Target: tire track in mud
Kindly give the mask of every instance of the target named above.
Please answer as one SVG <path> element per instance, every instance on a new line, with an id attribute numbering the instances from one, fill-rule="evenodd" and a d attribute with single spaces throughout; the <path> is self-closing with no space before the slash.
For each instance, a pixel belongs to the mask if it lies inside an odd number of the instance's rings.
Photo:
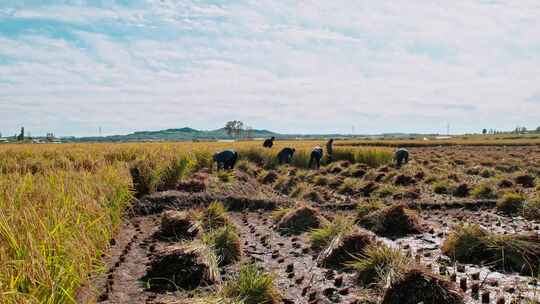
<path id="1" fill-rule="evenodd" d="M 94 281 L 95 295 L 97 303 L 152 303 L 152 300 L 156 298 L 155 294 L 145 292 L 143 284 L 138 280 L 143 276 L 146 271 L 146 266 L 152 254 L 159 245 L 152 236 L 159 226 L 159 216 L 148 216 L 146 217 L 136 217 L 125 223 L 121 229 L 115 241 L 116 245 L 112 247 L 106 260 L 107 272 L 103 275 L 97 277 Z M 94 302 L 81 299 L 79 302 Z"/>
<path id="2" fill-rule="evenodd" d="M 277 284 L 278 289 L 283 293 L 284 299 L 283 303 L 356 303 L 356 298 L 354 294 L 357 288 L 352 273 L 338 273 L 334 270 L 318 267 L 317 262 L 317 256 L 313 256 L 305 234 L 296 236 L 285 236 L 280 234 L 273 229 L 273 224 L 267 214 L 261 213 L 246 212 L 230 214 L 239 230 L 243 243 L 245 257 L 260 264 L 267 271 L 276 274 Z"/>

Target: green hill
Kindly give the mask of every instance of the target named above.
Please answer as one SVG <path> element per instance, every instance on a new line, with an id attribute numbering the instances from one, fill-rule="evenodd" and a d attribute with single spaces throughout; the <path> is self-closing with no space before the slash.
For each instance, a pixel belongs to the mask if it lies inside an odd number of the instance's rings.
<path id="1" fill-rule="evenodd" d="M 173 141 L 196 140 L 217 140 L 234 139 L 234 137 L 229 135 L 224 128 L 206 131 L 193 129 L 188 127 L 176 129 L 170 129 L 155 131 L 139 131 L 125 135 L 118 135 L 99 137 L 84 137 L 71 139 L 77 141 Z M 254 138 L 264 138 L 274 136 L 277 138 L 289 138 L 291 135 L 283 135 L 266 130 L 257 130 L 255 129 L 250 131 L 251 137 Z"/>

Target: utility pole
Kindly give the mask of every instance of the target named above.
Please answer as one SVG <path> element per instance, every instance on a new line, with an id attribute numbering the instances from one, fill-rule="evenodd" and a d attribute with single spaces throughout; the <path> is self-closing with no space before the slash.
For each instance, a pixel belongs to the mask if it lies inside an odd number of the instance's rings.
<path id="1" fill-rule="evenodd" d="M 102 128 L 100 125 L 99 130 L 99 137 L 102 137 Z"/>
<path id="2" fill-rule="evenodd" d="M 450 123 L 447 123 L 447 136 L 451 135 L 450 134 Z"/>

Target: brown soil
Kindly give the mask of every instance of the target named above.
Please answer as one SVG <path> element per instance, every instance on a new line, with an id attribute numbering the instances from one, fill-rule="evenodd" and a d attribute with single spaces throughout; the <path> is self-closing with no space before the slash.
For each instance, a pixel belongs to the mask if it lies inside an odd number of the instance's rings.
<path id="1" fill-rule="evenodd" d="M 172 238 L 177 240 L 188 239 L 192 239 L 196 237 L 199 232 L 197 225 L 188 212 L 183 212 L 174 210 L 170 210 L 164 212 L 161 219 L 161 224 L 159 234 L 160 237 L 167 238 Z"/>
<path id="2" fill-rule="evenodd" d="M 277 179 L 278 178 L 278 174 L 274 171 L 269 171 L 262 179 L 262 183 L 265 184 L 270 184 L 274 183 Z"/>
<path id="3" fill-rule="evenodd" d="M 277 224 L 277 227 L 279 231 L 285 234 L 298 234 L 312 229 L 321 227 L 326 220 L 322 217 L 319 211 L 311 207 L 307 206 L 301 206 L 284 215 L 281 219 Z"/>
<path id="4" fill-rule="evenodd" d="M 471 190 L 468 184 L 466 183 L 461 183 L 463 184 L 459 184 L 453 191 L 453 196 L 458 197 L 465 197 L 469 196 L 470 190 Z"/>
<path id="5" fill-rule="evenodd" d="M 401 175 L 396 176 L 394 180 L 394 184 L 397 185 L 404 186 L 408 186 L 414 183 L 415 183 L 415 181 L 412 177 L 405 175 L 401 174 Z"/>
<path id="6" fill-rule="evenodd" d="M 526 174 L 522 174 L 524 175 L 518 175 L 515 179 L 515 183 L 522 186 L 528 188 L 530 188 L 534 187 L 535 183 L 535 179 L 533 176 Z"/>
<path id="7" fill-rule="evenodd" d="M 442 278 L 418 269 L 412 269 L 405 273 L 398 281 L 393 283 L 385 293 L 382 304 L 415 304 L 419 303 L 430 304 L 436 304 L 440 303 L 451 304 L 459 304 L 464 303 L 463 295 L 458 292 L 453 284 Z"/>
<path id="8" fill-rule="evenodd" d="M 185 192 L 189 192 L 193 193 L 200 192 L 204 192 L 206 189 L 206 185 L 204 181 L 205 180 L 195 179 L 187 179 L 189 180 L 181 181 L 177 186 L 177 190 Z"/>
<path id="9" fill-rule="evenodd" d="M 402 237 L 409 234 L 416 234 L 421 232 L 425 229 L 421 225 L 417 215 L 414 211 L 407 209 L 405 205 L 402 204 L 398 205 L 394 205 L 372 213 L 359 220 L 359 224 L 380 235 L 391 238 L 395 238 Z"/>
<path id="10" fill-rule="evenodd" d="M 193 246 L 183 245 L 173 245 L 164 248 L 154 256 L 148 265 L 148 269 L 145 275 L 142 279 L 146 284 L 148 289 L 152 291 L 175 291 L 179 289 L 191 290 L 203 285 L 211 285 L 220 281 L 220 278 L 213 268 L 212 263 L 204 253 L 203 251 L 209 249 L 203 249 Z"/>
<path id="11" fill-rule="evenodd" d="M 341 237 L 333 242 L 323 253 L 322 256 L 321 264 L 326 267 L 338 269 L 347 269 L 347 263 L 352 261 L 361 255 L 364 249 L 367 245 L 375 243 L 375 237 L 373 234 L 363 230 L 359 230 Z"/>

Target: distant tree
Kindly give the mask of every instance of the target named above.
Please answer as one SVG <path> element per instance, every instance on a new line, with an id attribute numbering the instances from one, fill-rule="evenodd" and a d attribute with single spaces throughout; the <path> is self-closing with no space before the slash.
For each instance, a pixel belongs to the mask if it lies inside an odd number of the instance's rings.
<path id="1" fill-rule="evenodd" d="M 520 131 L 521 131 L 522 135 L 523 134 L 527 133 L 527 128 L 526 127 L 522 127 Z"/>
<path id="2" fill-rule="evenodd" d="M 240 136 L 242 132 L 244 127 L 244 123 L 240 121 L 237 121 L 237 126 L 235 130 L 236 136 L 238 137 Z"/>
<path id="3" fill-rule="evenodd" d="M 487 130 L 485 127 L 482 131 L 482 134 L 485 135 L 487 134 Z"/>
<path id="4" fill-rule="evenodd" d="M 536 128 L 536 132 L 540 133 L 540 126 Z"/>
<path id="5" fill-rule="evenodd" d="M 251 126 L 245 126 L 244 131 L 245 129 L 245 134 L 244 134 L 246 139 L 251 139 L 253 136 L 253 130 Z"/>
<path id="6" fill-rule="evenodd" d="M 234 134 L 235 122 L 236 121 L 230 121 L 226 123 L 224 128 L 229 136 L 232 136 Z"/>
<path id="7" fill-rule="evenodd" d="M 236 137 L 240 136 L 241 133 L 244 125 L 243 122 L 237 120 L 233 120 L 226 123 L 225 127 L 224 127 L 226 131 L 229 136 L 236 136 Z"/>
<path id="8" fill-rule="evenodd" d="M 25 132 L 24 127 L 21 127 L 21 131 L 20 132 L 18 136 L 17 134 L 17 141 L 23 141 L 25 137 Z"/>

